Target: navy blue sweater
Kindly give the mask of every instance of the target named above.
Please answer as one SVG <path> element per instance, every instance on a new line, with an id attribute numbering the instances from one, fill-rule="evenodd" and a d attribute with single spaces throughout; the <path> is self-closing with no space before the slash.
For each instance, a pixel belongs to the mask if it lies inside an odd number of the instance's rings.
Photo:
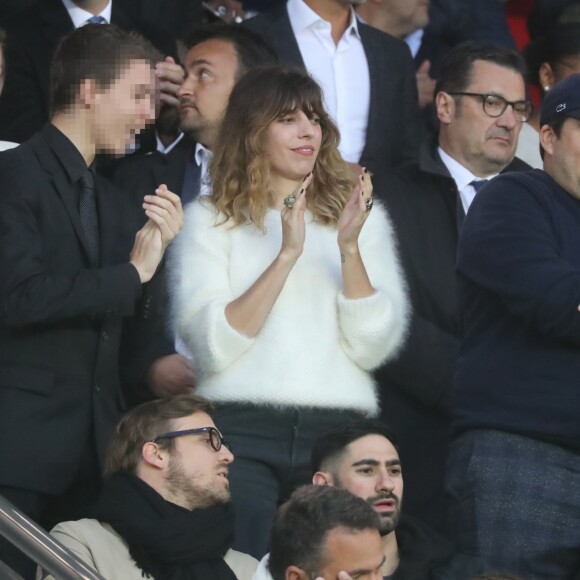
<path id="1" fill-rule="evenodd" d="M 463 338 L 457 370 L 453 429 L 455 433 L 477 427 L 505 430 L 560 444 L 580 450 L 580 260 L 580 201 L 571 196 L 543 171 L 504 174 L 495 178 L 476 197 L 465 220 L 458 249 L 462 310 Z"/>

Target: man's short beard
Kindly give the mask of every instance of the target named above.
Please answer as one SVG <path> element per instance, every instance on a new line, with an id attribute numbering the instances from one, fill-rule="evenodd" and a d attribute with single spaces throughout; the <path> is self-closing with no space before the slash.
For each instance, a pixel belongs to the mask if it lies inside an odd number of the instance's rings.
<path id="1" fill-rule="evenodd" d="M 381 536 L 386 536 L 395 530 L 399 524 L 401 512 L 401 502 L 397 496 L 390 492 L 384 493 L 371 497 L 366 500 L 373 509 L 375 503 L 381 500 L 392 499 L 395 504 L 395 508 L 392 513 L 388 515 L 380 512 L 376 512 L 379 517 L 380 523 L 380 531 Z"/>
<path id="2" fill-rule="evenodd" d="M 207 487 L 196 485 L 196 481 L 191 478 L 185 471 L 181 462 L 176 456 L 172 456 L 166 478 L 165 483 L 167 490 L 171 495 L 180 499 L 180 506 L 190 510 L 208 508 L 216 505 L 228 503 L 231 500 L 228 488 Z"/>

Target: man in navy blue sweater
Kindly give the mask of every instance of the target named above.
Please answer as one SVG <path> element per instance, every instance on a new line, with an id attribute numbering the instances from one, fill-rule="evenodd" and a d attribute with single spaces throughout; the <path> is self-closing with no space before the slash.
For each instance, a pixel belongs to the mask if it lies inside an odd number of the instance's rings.
<path id="1" fill-rule="evenodd" d="M 448 489 L 454 500 L 455 529 L 464 552 L 480 555 L 498 569 L 520 573 L 528 579 L 579 578 L 580 565 L 580 75 L 575 74 L 554 87 L 542 104 L 540 133 L 544 170 L 499 175 L 480 192 L 466 217 L 458 248 L 458 269 L 461 280 L 463 339 L 457 370 L 452 446 L 448 468 Z"/>

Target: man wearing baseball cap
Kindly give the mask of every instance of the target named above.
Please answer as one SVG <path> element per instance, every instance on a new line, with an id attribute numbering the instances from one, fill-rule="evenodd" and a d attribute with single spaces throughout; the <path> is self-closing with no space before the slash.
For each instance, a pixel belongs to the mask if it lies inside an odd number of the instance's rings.
<path id="1" fill-rule="evenodd" d="M 481 556 L 495 568 L 523 575 L 527 580 L 577 578 L 580 566 L 580 77 L 578 73 L 560 82 L 548 93 L 542 105 L 540 139 L 545 169 L 499 175 L 476 198 L 465 220 L 458 249 L 458 268 L 462 295 L 463 341 L 457 368 L 452 443 L 448 468 L 448 490 L 454 499 L 454 525 L 462 551 Z"/>

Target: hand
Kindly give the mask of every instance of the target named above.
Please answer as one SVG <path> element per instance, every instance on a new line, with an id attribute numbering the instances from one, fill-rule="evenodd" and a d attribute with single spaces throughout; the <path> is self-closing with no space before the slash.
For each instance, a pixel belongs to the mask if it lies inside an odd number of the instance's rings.
<path id="1" fill-rule="evenodd" d="M 142 283 L 148 282 L 153 276 L 163 256 L 165 249 L 170 241 L 177 235 L 183 225 L 183 212 L 179 197 L 168 190 L 166 185 L 160 185 L 154 196 L 145 196 L 143 206 L 149 219 L 145 225 L 137 232 L 135 242 L 130 257 L 130 262 L 136 268 Z"/>
<path id="2" fill-rule="evenodd" d="M 428 105 L 433 102 L 435 85 L 436 81 L 432 79 L 429 75 L 431 65 L 430 61 L 425 60 L 416 72 L 416 78 L 418 93 L 418 100 L 420 109 L 424 109 Z"/>
<path id="3" fill-rule="evenodd" d="M 369 174 L 363 169 L 354 185 L 352 193 L 344 208 L 337 225 L 338 233 L 338 243 L 341 254 L 350 253 L 358 249 L 358 238 L 364 224 L 370 212 L 367 209 L 366 204 L 367 200 L 371 198 L 373 189 Z"/>
<path id="4" fill-rule="evenodd" d="M 171 56 L 167 56 L 164 60 L 156 64 L 155 69 L 155 73 L 157 80 L 157 85 L 159 92 L 160 102 L 175 107 L 179 106 L 179 101 L 177 96 L 177 92 L 184 80 L 185 76 L 184 70 Z"/>
<path id="5" fill-rule="evenodd" d="M 147 382 L 150 389 L 158 398 L 168 398 L 177 395 L 191 393 L 195 387 L 195 376 L 189 359 L 179 354 L 172 354 L 156 359 L 151 366 L 147 376 Z"/>
<path id="6" fill-rule="evenodd" d="M 180 197 L 168 190 L 165 184 L 161 184 L 155 191 L 155 195 L 149 196 L 145 196 L 144 200 L 143 207 L 148 218 L 156 224 L 161 233 L 163 245 L 163 249 L 172 241 L 179 232 L 183 226 L 183 212 Z"/>
<path id="7" fill-rule="evenodd" d="M 313 173 L 309 172 L 302 182 L 290 195 L 294 196 L 296 200 L 291 208 L 285 207 L 281 210 L 282 232 L 282 244 L 280 254 L 295 260 L 299 258 L 302 253 L 305 237 L 305 223 L 304 214 L 306 207 L 306 190 L 313 178 Z"/>
<path id="8" fill-rule="evenodd" d="M 228 23 L 238 23 L 243 21 L 245 17 L 245 13 L 242 4 L 239 0 L 211 0 L 206 4 L 213 10 L 217 12 L 222 20 Z"/>

